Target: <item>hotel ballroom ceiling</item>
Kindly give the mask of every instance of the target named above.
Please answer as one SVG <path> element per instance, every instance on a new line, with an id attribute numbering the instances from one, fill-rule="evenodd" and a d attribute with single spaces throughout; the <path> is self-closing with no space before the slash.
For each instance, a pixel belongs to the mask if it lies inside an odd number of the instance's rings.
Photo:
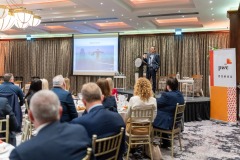
<path id="1" fill-rule="evenodd" d="M 29 27 L 26 29 L 19 29 L 15 27 L 6 31 L 0 32 L 0 38 L 15 36 L 16 35 L 52 35 L 75 34 L 95 33 L 114 32 L 118 32 L 121 34 L 155 33 L 175 32 L 173 31 L 177 28 L 181 28 L 185 32 L 224 30 L 228 30 L 229 24 L 229 20 L 227 17 L 227 10 L 237 10 L 238 8 L 240 0 L 23 0 L 23 7 L 33 11 L 38 15 L 42 17 L 42 21 L 40 25 L 36 27 Z M 0 4 L 5 5 L 10 0 L 1 0 Z M 15 3 L 21 3 L 21 0 L 14 0 Z"/>

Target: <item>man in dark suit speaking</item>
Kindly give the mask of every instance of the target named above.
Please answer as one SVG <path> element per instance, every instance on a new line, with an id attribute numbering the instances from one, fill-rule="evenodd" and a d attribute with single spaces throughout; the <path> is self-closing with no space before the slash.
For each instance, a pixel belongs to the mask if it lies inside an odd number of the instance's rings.
<path id="1" fill-rule="evenodd" d="M 88 136 L 86 129 L 81 125 L 74 125 L 66 123 L 60 123 L 59 121 L 62 111 L 59 100 L 56 94 L 51 91 L 47 90 L 43 90 L 34 94 L 31 100 L 29 113 L 28 111 L 30 120 L 32 121 L 36 129 L 37 136 L 21 144 L 12 151 L 10 155 L 10 160 L 72 160 L 83 159 L 85 156 L 87 147 L 91 146 L 91 141 Z"/>
<path id="2" fill-rule="evenodd" d="M 76 124 L 80 124 L 84 126 L 88 132 L 89 138 L 92 138 L 92 135 L 95 134 L 99 137 L 96 138 L 104 138 L 110 136 L 115 135 L 119 133 L 121 129 L 121 126 L 125 128 L 125 124 L 122 118 L 118 113 L 110 111 L 104 108 L 102 104 L 103 96 L 101 90 L 96 83 L 88 83 L 83 85 L 81 92 L 83 97 L 82 101 L 86 107 L 87 113 L 85 114 L 81 117 L 76 118 L 72 120 L 72 123 Z M 122 159 L 125 149 L 125 134 L 124 132 L 119 154 L 118 159 Z M 109 157 L 107 156 L 105 157 L 97 158 L 99 159 L 108 159 Z"/>
<path id="3" fill-rule="evenodd" d="M 150 53 L 148 55 L 147 53 L 147 58 L 144 54 L 143 59 L 147 64 L 147 71 L 146 75 L 149 80 L 152 78 L 152 89 L 155 94 L 156 88 L 156 73 L 158 70 L 160 63 L 160 58 L 159 54 L 156 54 L 156 48 L 152 46 L 150 49 Z"/>

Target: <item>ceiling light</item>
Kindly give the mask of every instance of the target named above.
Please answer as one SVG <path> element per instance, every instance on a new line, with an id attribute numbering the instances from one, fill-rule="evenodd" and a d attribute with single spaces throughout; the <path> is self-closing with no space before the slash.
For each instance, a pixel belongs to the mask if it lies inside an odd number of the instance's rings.
<path id="1" fill-rule="evenodd" d="M 212 15 L 213 16 L 214 16 L 213 12 Z"/>
<path id="2" fill-rule="evenodd" d="M 112 9 L 112 13 L 113 12 L 116 10 Z"/>
<path id="3" fill-rule="evenodd" d="M 186 16 L 183 15 L 182 17 L 184 18 Z"/>
<path id="4" fill-rule="evenodd" d="M 212 19 L 213 22 L 215 19 Z"/>
<path id="5" fill-rule="evenodd" d="M 103 5 L 102 1 L 100 4 L 101 5 Z"/>
<path id="6" fill-rule="evenodd" d="M 209 1 L 210 5 L 213 1 L 211 1 L 213 0 Z"/>
<path id="7" fill-rule="evenodd" d="M 2 31 L 10 29 L 14 24 L 15 20 L 15 18 L 13 14 L 14 13 L 8 12 L 8 14 L 5 18 L 1 19 L 0 20 L 0 30 Z"/>
<path id="8" fill-rule="evenodd" d="M 39 16 L 34 15 L 32 19 L 28 22 L 29 24 L 29 26 L 38 26 L 41 22 L 41 17 Z M 53 22 L 53 19 L 52 20 Z"/>
<path id="9" fill-rule="evenodd" d="M 210 9 L 213 10 L 213 8 Z"/>
<path id="10" fill-rule="evenodd" d="M 0 18 L 4 18 L 8 15 L 9 9 L 7 6 L 1 5 L 0 6 Z"/>
<path id="11" fill-rule="evenodd" d="M 150 15 L 152 13 L 149 12 L 148 14 Z"/>
<path id="12" fill-rule="evenodd" d="M 180 13 L 182 11 L 179 10 L 178 12 Z"/>
<path id="13" fill-rule="evenodd" d="M 123 14 L 120 16 L 125 16 Z"/>
<path id="14" fill-rule="evenodd" d="M 132 21 L 132 19 L 128 19 L 131 21 Z"/>
<path id="15" fill-rule="evenodd" d="M 85 20 L 84 24 L 88 23 L 86 22 Z"/>

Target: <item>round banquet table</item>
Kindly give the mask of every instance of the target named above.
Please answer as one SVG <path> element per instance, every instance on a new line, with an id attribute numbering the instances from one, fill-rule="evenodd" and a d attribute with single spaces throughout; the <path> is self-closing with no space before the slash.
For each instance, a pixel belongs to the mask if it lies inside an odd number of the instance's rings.
<path id="1" fill-rule="evenodd" d="M 4 142 L 0 144 L 0 146 L 4 145 L 6 147 L 6 151 L 5 151 L 1 153 L 0 154 L 0 160 L 9 160 L 9 157 L 11 152 L 15 147 L 10 144 Z"/>

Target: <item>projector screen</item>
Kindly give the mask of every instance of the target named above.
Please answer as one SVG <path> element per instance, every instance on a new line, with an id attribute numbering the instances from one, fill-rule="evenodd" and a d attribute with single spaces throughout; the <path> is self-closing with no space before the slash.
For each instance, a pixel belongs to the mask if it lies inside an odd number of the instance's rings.
<path id="1" fill-rule="evenodd" d="M 117 71 L 118 73 L 118 34 L 114 33 L 112 34 L 90 34 L 78 35 L 74 35 L 74 40 L 73 61 L 73 75 L 94 75 L 113 76 Z"/>

